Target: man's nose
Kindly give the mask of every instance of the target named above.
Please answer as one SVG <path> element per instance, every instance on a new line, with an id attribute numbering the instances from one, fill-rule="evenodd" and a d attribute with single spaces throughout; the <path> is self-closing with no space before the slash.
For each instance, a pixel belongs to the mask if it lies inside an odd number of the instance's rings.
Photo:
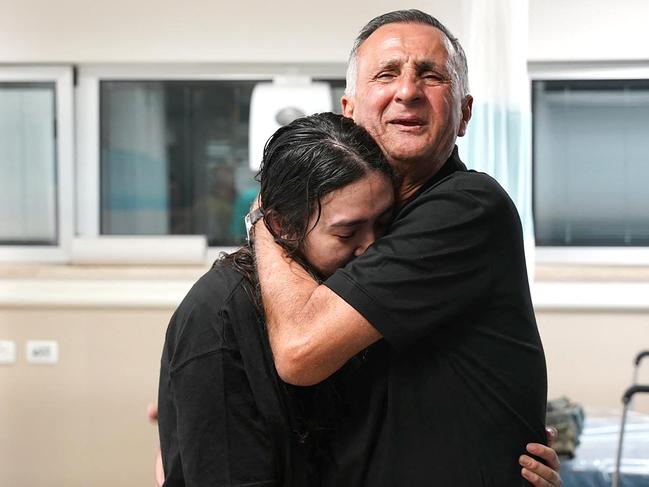
<path id="1" fill-rule="evenodd" d="M 406 72 L 400 78 L 395 96 L 396 100 L 405 103 L 409 103 L 417 101 L 422 97 L 421 88 L 418 77 L 414 73 Z"/>

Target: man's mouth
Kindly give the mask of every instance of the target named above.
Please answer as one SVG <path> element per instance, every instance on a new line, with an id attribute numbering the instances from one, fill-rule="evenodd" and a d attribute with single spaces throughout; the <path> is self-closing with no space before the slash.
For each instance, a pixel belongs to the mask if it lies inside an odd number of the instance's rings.
<path id="1" fill-rule="evenodd" d="M 425 121 L 421 118 L 417 117 L 399 117 L 389 121 L 389 124 L 396 125 L 404 127 L 420 127 L 425 125 Z"/>

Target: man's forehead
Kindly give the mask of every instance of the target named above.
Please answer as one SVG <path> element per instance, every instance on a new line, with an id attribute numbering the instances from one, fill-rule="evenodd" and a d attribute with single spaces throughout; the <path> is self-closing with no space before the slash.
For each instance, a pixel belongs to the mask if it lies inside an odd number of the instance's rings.
<path id="1" fill-rule="evenodd" d="M 442 31 L 430 25 L 417 23 L 391 23 L 380 27 L 369 36 L 359 47 L 356 58 L 371 58 L 376 61 L 382 62 L 399 57 L 398 53 L 405 54 L 418 58 L 417 61 L 426 61 L 433 62 L 441 56 L 448 57 L 451 47 L 450 42 Z"/>

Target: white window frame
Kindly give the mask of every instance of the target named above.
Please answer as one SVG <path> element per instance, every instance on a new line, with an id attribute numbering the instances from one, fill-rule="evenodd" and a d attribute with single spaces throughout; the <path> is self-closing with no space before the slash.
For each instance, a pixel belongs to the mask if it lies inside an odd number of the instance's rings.
<path id="1" fill-rule="evenodd" d="M 82 65 L 78 67 L 76 116 L 78 121 L 76 135 L 78 189 L 76 207 L 77 234 L 82 238 L 102 239 L 108 237 L 100 235 L 100 82 L 106 80 L 153 80 L 157 81 L 180 80 L 194 81 L 199 80 L 219 81 L 224 80 L 270 80 L 284 76 L 306 76 L 323 79 L 345 79 L 345 65 L 340 63 L 322 64 L 213 64 L 206 64 L 165 64 L 131 65 L 118 64 Z M 209 247 L 207 253 L 207 261 L 214 260 L 222 251 L 231 252 L 234 247 Z M 141 237 L 132 236 L 134 240 Z"/>
<path id="2" fill-rule="evenodd" d="M 73 70 L 71 66 L 0 66 L 0 82 L 55 82 L 57 134 L 56 146 L 57 164 L 56 172 L 57 176 L 56 188 L 57 200 L 57 232 L 58 240 L 56 245 L 0 245 L 0 262 L 20 263 L 25 262 L 59 263 L 68 260 L 74 232 L 74 148 L 73 135 L 74 131 L 73 104 Z"/>
<path id="3" fill-rule="evenodd" d="M 528 69 L 530 80 L 530 91 L 533 81 L 542 80 L 599 80 L 649 79 L 649 62 L 645 61 L 631 62 L 528 62 Z M 572 247 L 536 246 L 535 257 L 537 264 L 602 265 L 631 266 L 649 266 L 649 247 Z"/>

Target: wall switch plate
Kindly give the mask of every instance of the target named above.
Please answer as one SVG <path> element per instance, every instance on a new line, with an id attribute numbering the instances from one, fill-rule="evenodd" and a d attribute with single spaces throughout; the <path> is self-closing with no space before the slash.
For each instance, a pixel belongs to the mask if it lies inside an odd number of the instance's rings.
<path id="1" fill-rule="evenodd" d="M 26 344 L 26 355 L 28 363 L 37 364 L 54 364 L 58 363 L 59 357 L 59 351 L 58 342 L 54 341 L 36 340 L 29 340 Z"/>
<path id="2" fill-rule="evenodd" d="M 11 364 L 15 363 L 16 359 L 16 345 L 14 341 L 10 341 L 2 340 L 0 343 L 0 364 Z"/>

